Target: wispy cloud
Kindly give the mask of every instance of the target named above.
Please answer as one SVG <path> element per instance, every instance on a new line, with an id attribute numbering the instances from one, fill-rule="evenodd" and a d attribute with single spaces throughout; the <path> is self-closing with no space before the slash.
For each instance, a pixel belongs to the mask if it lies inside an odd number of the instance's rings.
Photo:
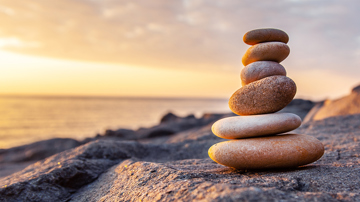
<path id="1" fill-rule="evenodd" d="M 19 46 L 2 46 L 3 49 L 26 53 L 53 57 L 92 61 L 97 61 L 167 68 L 190 68 L 215 69 L 223 71 L 236 71 L 241 67 L 240 60 L 241 56 L 249 47 L 242 42 L 242 36 L 246 31 L 261 27 L 276 27 L 284 30 L 290 35 L 290 42 L 291 54 L 284 64 L 289 70 L 296 69 L 308 70 L 313 69 L 330 69 L 349 76 L 360 75 L 359 43 L 360 29 L 358 20 L 360 16 L 359 10 L 360 2 L 355 0 L 337 1 L 320 0 L 312 1 L 279 0 L 275 1 L 227 0 L 156 0 L 152 1 L 144 0 L 133 1 L 127 0 L 80 0 L 76 1 L 68 0 L 39 0 L 25 1 L 3 0 L 0 9 L 0 38 L 15 38 L 23 43 L 36 43 L 41 45 L 24 48 Z"/>
<path id="2" fill-rule="evenodd" d="M 36 48 L 40 46 L 40 44 L 36 42 L 24 42 L 19 39 L 15 37 L 10 37 L 8 38 L 0 38 L 0 49 L 13 48 Z"/>

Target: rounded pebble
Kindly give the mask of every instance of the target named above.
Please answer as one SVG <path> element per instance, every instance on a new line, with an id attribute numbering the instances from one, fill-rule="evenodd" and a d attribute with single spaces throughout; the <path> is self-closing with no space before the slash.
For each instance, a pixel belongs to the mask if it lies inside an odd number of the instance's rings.
<path id="1" fill-rule="evenodd" d="M 289 47 L 284 43 L 280 42 L 268 42 L 264 43 L 260 43 L 250 47 L 246 52 L 242 58 L 242 62 L 244 66 L 256 61 L 274 61 L 279 63 L 282 61 L 289 55 L 290 51 Z"/>
<path id="2" fill-rule="evenodd" d="M 220 164 L 242 170 L 277 168 L 290 168 L 305 165 L 313 162 L 319 159 L 324 153 L 324 146 L 319 140 L 312 136 L 296 134 L 287 134 L 285 135 L 278 135 L 274 136 L 245 139 L 227 141 L 215 144 L 209 149 L 208 153 L 211 159 Z"/>
<path id="3" fill-rule="evenodd" d="M 260 80 L 260 79 L 271 76 L 278 75 L 286 76 L 286 71 L 284 67 L 280 64 L 276 62 L 270 61 L 259 61 L 251 63 L 243 68 L 240 75 L 242 83 L 243 86 L 248 84 L 254 81 Z"/>
<path id="4" fill-rule="evenodd" d="M 287 132 L 293 130 L 297 128 L 301 125 L 301 118 L 295 114 L 289 113 L 279 113 L 275 114 L 258 115 L 248 116 L 237 116 L 225 118 L 219 120 L 212 125 L 212 132 L 217 136 L 221 138 L 230 139 L 245 138 L 276 134 Z"/>
<path id="5" fill-rule="evenodd" d="M 291 102 L 296 93 L 296 85 L 293 80 L 287 77 L 283 76 L 270 76 L 257 81 L 255 81 L 238 89 L 231 97 L 229 100 L 229 106 L 232 111 L 236 114 L 241 115 L 251 115 L 271 113 L 281 110 L 283 108 Z"/>
<path id="6" fill-rule="evenodd" d="M 246 33 L 243 37 L 243 41 L 247 44 L 249 45 L 253 45 L 264 42 L 268 42 L 275 41 L 282 42 L 286 44 L 289 40 L 289 38 L 287 34 L 283 31 L 278 29 L 270 28 L 265 28 L 261 29 L 258 29 L 252 30 Z"/>

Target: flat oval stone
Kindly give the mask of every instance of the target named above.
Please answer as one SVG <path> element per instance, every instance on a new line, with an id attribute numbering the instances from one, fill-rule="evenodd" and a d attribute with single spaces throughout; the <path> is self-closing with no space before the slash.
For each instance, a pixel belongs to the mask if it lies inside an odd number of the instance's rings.
<path id="1" fill-rule="evenodd" d="M 212 125 L 212 132 L 217 136 L 221 138 L 230 139 L 245 138 L 276 134 L 287 132 L 293 130 L 297 128 L 301 125 L 301 118 L 295 114 L 289 113 L 279 113 L 275 114 L 256 115 L 250 116 L 237 116 L 225 118 L 219 120 Z"/>
<path id="2" fill-rule="evenodd" d="M 283 108 L 291 102 L 296 93 L 296 85 L 293 80 L 287 77 L 283 76 L 270 76 L 251 83 L 240 88 L 233 94 L 229 100 L 229 107 L 235 114 L 242 115 L 251 115 L 271 113 L 281 110 Z"/>
<path id="3" fill-rule="evenodd" d="M 260 80 L 260 79 L 271 76 L 278 75 L 286 76 L 286 71 L 284 67 L 280 64 L 276 62 L 270 61 L 257 61 L 248 65 L 243 68 L 240 75 L 242 83 L 243 86 L 248 84 L 254 81 Z"/>
<path id="4" fill-rule="evenodd" d="M 279 63 L 282 61 L 289 55 L 290 51 L 289 47 L 284 43 L 280 42 L 268 42 L 264 43 L 260 43 L 250 47 L 246 52 L 242 58 L 242 62 L 244 66 L 256 61 L 274 61 Z"/>
<path id="5" fill-rule="evenodd" d="M 288 134 L 284 135 L 280 135 L 236 140 L 227 141 L 218 143 L 209 148 L 208 153 L 211 159 L 218 163 L 226 166 L 244 170 L 253 169 L 284 168 L 290 168 L 305 165 L 313 162 L 319 159 L 324 154 L 324 146 L 319 140 L 314 137 L 308 135 L 292 134 Z"/>
<path id="6" fill-rule="evenodd" d="M 289 38 L 287 34 L 283 31 L 278 29 L 270 28 L 265 28 L 261 29 L 258 29 L 252 30 L 246 33 L 243 37 L 243 41 L 247 44 L 249 45 L 253 45 L 264 42 L 268 42 L 275 41 L 282 42 L 286 44 L 289 40 Z"/>

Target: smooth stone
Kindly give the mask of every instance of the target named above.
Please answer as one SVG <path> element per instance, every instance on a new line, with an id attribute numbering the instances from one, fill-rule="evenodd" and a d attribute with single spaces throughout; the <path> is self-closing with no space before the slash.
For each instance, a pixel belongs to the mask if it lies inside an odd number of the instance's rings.
<path id="1" fill-rule="evenodd" d="M 229 107 L 235 114 L 242 115 L 251 115 L 271 113 L 278 111 L 282 109 L 291 102 L 296 93 L 296 85 L 294 81 L 289 78 L 285 76 L 270 76 L 257 81 L 255 81 L 238 89 L 231 97 L 229 100 Z"/>
<path id="2" fill-rule="evenodd" d="M 264 43 L 260 43 L 250 47 L 246 52 L 242 58 L 242 62 L 244 66 L 256 61 L 274 61 L 279 63 L 285 59 L 289 54 L 290 52 L 290 48 L 285 43 L 279 42 L 268 42 Z"/>
<path id="3" fill-rule="evenodd" d="M 259 43 L 266 42 L 276 41 L 285 43 L 286 44 L 289 40 L 289 36 L 283 31 L 278 29 L 270 28 L 264 28 L 262 29 L 258 29 L 252 30 L 248 32 L 243 36 L 243 40 L 246 44 L 250 45 L 254 45 Z"/>
<path id="4" fill-rule="evenodd" d="M 324 153 L 324 146 L 319 140 L 312 136 L 296 134 L 284 134 L 286 135 L 281 135 L 235 140 L 227 141 L 218 143 L 209 148 L 208 153 L 211 159 L 218 163 L 226 166 L 244 170 L 253 169 L 284 168 L 290 168 L 309 164 L 319 159 Z"/>
<path id="5" fill-rule="evenodd" d="M 278 134 L 286 132 L 293 130 L 297 128 L 301 125 L 301 118 L 295 114 L 289 113 L 279 113 L 275 114 L 256 115 L 250 116 L 237 116 L 225 118 L 219 120 L 212 125 L 212 132 L 217 136 L 221 138 L 230 139 L 245 138 L 262 136 L 267 135 Z"/>
<path id="6" fill-rule="evenodd" d="M 286 76 L 286 71 L 284 67 L 280 64 L 276 62 L 270 61 L 257 61 L 248 65 L 243 68 L 240 75 L 242 83 L 243 86 L 248 84 L 254 81 L 260 80 L 260 79 L 271 76 L 278 75 Z"/>

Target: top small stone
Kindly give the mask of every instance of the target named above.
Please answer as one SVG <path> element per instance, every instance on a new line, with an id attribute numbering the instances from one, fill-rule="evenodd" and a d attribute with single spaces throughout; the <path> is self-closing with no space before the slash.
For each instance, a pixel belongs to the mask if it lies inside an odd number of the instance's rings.
<path id="1" fill-rule="evenodd" d="M 289 38 L 287 34 L 283 31 L 278 29 L 270 28 L 265 28 L 261 29 L 256 29 L 248 32 L 244 35 L 243 40 L 246 44 L 251 45 L 253 45 L 264 42 L 274 42 L 274 41 L 278 42 L 282 42 L 286 44 L 289 40 Z"/>

